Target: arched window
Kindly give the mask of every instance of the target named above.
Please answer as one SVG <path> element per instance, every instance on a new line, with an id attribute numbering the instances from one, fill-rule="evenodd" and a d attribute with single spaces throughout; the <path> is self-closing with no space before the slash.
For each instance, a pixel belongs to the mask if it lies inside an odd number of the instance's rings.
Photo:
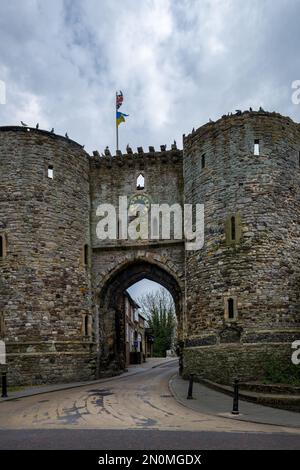
<path id="1" fill-rule="evenodd" d="M 205 168 L 206 160 L 205 162 L 206 158 L 205 154 L 202 154 L 201 159 L 201 168 L 203 169 Z"/>
<path id="2" fill-rule="evenodd" d="M 141 174 L 139 174 L 138 178 L 137 176 L 136 189 L 139 190 L 143 190 L 145 187 L 145 180 L 143 175 Z"/>

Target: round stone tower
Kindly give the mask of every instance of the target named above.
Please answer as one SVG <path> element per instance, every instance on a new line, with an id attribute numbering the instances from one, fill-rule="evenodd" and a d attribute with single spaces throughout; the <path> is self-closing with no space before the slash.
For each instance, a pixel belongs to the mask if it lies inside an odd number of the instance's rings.
<path id="1" fill-rule="evenodd" d="M 0 132 L 0 269 L 0 338 L 5 340 L 10 381 L 16 383 L 37 383 L 85 379 L 93 377 L 90 282 L 88 266 L 90 238 L 89 227 L 89 157 L 80 145 L 70 140 L 47 132 L 29 128 L 11 127 L 1 127 Z"/>
<path id="2" fill-rule="evenodd" d="M 300 125 L 276 113 L 246 112 L 223 118 L 214 123 L 209 123 L 184 138 L 184 158 L 185 203 L 204 204 L 205 222 L 205 245 L 200 251 L 186 251 L 187 337 L 184 358 L 184 373 L 194 372 L 211 380 L 227 383 L 236 377 L 246 380 L 253 380 L 269 376 L 276 368 L 276 373 L 293 372 L 291 343 L 300 337 L 300 195 L 299 191 L 300 173 Z"/>

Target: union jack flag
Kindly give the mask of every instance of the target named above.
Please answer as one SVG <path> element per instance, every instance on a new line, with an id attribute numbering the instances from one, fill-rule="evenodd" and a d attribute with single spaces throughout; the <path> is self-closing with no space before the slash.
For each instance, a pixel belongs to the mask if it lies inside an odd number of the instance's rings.
<path id="1" fill-rule="evenodd" d="M 120 92 L 116 94 L 116 107 L 118 110 L 123 103 L 123 94 L 121 90 Z"/>

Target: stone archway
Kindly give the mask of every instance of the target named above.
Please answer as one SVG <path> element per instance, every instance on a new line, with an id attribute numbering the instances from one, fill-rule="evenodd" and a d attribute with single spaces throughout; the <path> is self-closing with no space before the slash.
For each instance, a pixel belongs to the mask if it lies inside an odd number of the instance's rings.
<path id="1" fill-rule="evenodd" d="M 182 340 L 183 334 L 184 313 L 183 310 L 184 303 L 183 299 L 184 291 L 183 286 L 176 273 L 171 271 L 169 267 L 160 263 L 142 259 L 135 259 L 124 263 L 114 269 L 110 274 L 106 276 L 98 290 L 99 321 L 100 339 L 100 343 L 98 363 L 98 375 L 117 372 L 125 369 L 125 359 L 124 355 L 125 347 L 125 324 L 124 311 L 122 307 L 123 294 L 130 286 L 143 279 L 151 280 L 160 284 L 168 290 L 174 299 L 176 313 L 178 324 L 178 337 Z"/>

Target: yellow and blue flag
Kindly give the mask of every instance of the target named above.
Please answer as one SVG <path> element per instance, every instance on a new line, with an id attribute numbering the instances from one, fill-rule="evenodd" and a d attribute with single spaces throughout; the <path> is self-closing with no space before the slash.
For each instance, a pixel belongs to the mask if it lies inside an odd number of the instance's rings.
<path id="1" fill-rule="evenodd" d="M 125 122 L 125 117 L 129 116 L 129 115 L 122 113 L 118 111 L 116 111 L 116 118 L 117 126 L 118 126 L 123 122 Z"/>

